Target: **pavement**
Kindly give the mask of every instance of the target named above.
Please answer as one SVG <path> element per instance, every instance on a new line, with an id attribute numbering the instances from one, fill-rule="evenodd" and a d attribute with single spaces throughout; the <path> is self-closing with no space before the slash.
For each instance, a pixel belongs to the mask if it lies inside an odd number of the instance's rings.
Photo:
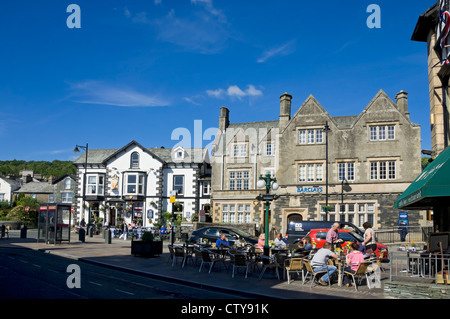
<path id="1" fill-rule="evenodd" d="M 167 246 L 170 241 L 164 241 L 162 255 L 148 258 L 131 255 L 131 241 L 113 238 L 111 244 L 107 244 L 101 235 L 87 236 L 84 243 L 78 241 L 78 235 L 71 232 L 71 242 L 66 242 L 54 245 L 40 242 L 33 238 L 22 239 L 12 235 L 10 230 L 10 239 L 4 238 L 0 240 L 0 248 L 30 249 L 69 258 L 81 262 L 85 262 L 130 272 L 141 275 L 174 282 L 181 282 L 200 287 L 206 287 L 219 290 L 236 292 L 248 298 L 307 299 L 329 299 L 333 298 L 358 299 L 389 299 L 384 294 L 383 281 L 388 280 L 389 271 L 382 272 L 381 288 L 374 288 L 370 289 L 365 285 L 359 287 L 357 292 L 354 287 L 339 287 L 336 283 L 329 287 L 319 286 L 315 284 L 310 289 L 310 279 L 303 285 L 301 279 L 294 278 L 289 285 L 287 280 L 278 280 L 273 270 L 266 271 L 262 279 L 258 281 L 259 271 L 249 271 L 248 278 L 245 278 L 245 270 L 239 268 L 232 279 L 231 267 L 227 270 L 220 263 L 216 264 L 212 271 L 208 274 L 209 266 L 204 267 L 199 273 L 200 261 L 196 266 L 189 261 L 183 268 L 179 259 L 173 267 L 169 260 L 170 254 Z"/>

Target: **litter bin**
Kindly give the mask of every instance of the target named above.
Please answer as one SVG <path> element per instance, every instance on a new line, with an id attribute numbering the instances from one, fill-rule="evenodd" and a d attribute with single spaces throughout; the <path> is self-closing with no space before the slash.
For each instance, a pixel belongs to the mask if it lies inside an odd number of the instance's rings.
<path id="1" fill-rule="evenodd" d="M 79 236 L 79 241 L 83 242 L 84 244 L 85 240 L 85 237 L 86 233 L 85 229 L 81 227 L 81 229 L 80 227 L 78 232 Z"/>
<path id="2" fill-rule="evenodd" d="M 21 228 L 20 237 L 20 238 L 24 238 L 23 239 L 27 238 L 27 226 L 25 225 Z"/>
<path id="3" fill-rule="evenodd" d="M 108 227 L 107 229 L 106 226 L 103 232 L 104 237 L 105 239 L 105 243 L 107 244 L 111 244 L 111 232 Z"/>

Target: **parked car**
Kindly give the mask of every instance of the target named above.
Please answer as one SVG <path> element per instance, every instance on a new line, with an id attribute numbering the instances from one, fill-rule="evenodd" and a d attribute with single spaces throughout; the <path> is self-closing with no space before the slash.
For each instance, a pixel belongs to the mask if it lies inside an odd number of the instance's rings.
<path id="1" fill-rule="evenodd" d="M 349 230 L 339 229 L 338 232 L 338 239 L 342 239 L 341 247 L 343 247 L 349 242 L 356 242 L 360 244 L 364 241 L 363 237 L 357 233 Z M 330 228 L 326 228 L 324 229 L 314 229 L 307 233 L 305 237 L 307 236 L 311 237 L 311 241 L 316 243 L 316 249 L 320 249 L 326 241 L 326 236 Z M 377 248 L 375 252 L 377 255 L 383 250 L 387 250 L 382 260 L 387 260 L 388 251 L 387 247 L 383 244 L 377 242 Z"/>
<path id="2" fill-rule="evenodd" d="M 334 222 L 332 221 L 291 221 L 288 225 L 286 233 L 286 237 L 288 244 L 295 244 L 299 242 L 307 233 L 313 229 L 318 229 L 331 228 Z M 361 236 L 364 236 L 364 232 L 352 223 L 348 222 L 340 222 L 340 228 L 350 229 L 355 232 Z"/>
<path id="3" fill-rule="evenodd" d="M 220 237 L 223 232 L 229 241 L 231 246 L 241 237 L 246 243 L 253 245 L 257 244 L 258 238 L 247 233 L 241 230 L 228 227 L 205 227 L 193 231 L 190 236 L 189 241 L 190 243 L 194 243 L 202 241 L 205 239 L 210 243 L 215 243 Z"/>

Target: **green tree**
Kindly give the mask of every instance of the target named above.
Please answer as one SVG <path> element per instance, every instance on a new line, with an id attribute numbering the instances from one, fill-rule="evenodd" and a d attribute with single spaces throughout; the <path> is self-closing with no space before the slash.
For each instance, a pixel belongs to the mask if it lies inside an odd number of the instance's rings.
<path id="1" fill-rule="evenodd" d="M 428 157 L 423 157 L 421 158 L 421 162 L 422 170 L 423 170 L 432 162 L 432 158 Z"/>
<path id="2" fill-rule="evenodd" d="M 8 213 L 7 217 L 12 219 L 21 221 L 22 222 L 28 224 L 32 223 L 33 224 L 37 223 L 37 219 L 39 208 L 39 203 L 35 198 L 28 197 L 22 196 L 24 197 L 18 197 L 16 204 Z M 28 207 L 28 212 L 26 211 L 26 207 Z"/>

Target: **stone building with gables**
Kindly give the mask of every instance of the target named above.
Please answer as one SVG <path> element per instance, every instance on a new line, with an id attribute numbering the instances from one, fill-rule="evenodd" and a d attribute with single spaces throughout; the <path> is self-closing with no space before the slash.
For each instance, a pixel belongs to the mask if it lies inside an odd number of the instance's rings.
<path id="1" fill-rule="evenodd" d="M 213 146 L 212 165 L 212 206 L 213 222 L 234 223 L 254 223 L 262 231 L 265 222 L 264 203 L 256 201 L 256 197 L 265 191 L 256 187 L 259 175 L 268 173 L 275 176 L 280 188 L 271 192 L 281 196 L 270 205 L 269 230 L 285 233 L 288 223 L 293 220 L 327 220 L 352 222 L 360 228 L 365 221 L 371 222 L 375 228 L 392 227 L 397 224 L 398 211 L 393 208 L 394 201 L 409 185 L 421 171 L 421 149 L 420 126 L 411 122 L 408 110 L 407 93 L 402 91 L 397 94 L 394 101 L 381 89 L 359 115 L 332 117 L 313 96 L 309 96 L 292 115 L 291 108 L 292 96 L 286 93 L 280 96 L 280 114 L 277 120 L 261 122 L 231 123 L 229 110 L 225 107 L 220 108 L 219 129 Z M 410 224 L 417 224 L 423 219 L 419 211 L 410 216 Z M 328 202 L 329 212 L 322 208 Z M 327 124 L 330 131 L 323 130 Z"/>

